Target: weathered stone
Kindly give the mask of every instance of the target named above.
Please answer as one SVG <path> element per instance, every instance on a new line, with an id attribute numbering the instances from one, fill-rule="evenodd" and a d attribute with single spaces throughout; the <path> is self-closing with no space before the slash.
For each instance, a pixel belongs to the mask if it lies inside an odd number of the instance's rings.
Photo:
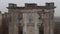
<path id="1" fill-rule="evenodd" d="M 24 7 L 18 7 L 17 6 L 12 8 L 12 7 L 8 7 L 8 9 L 9 11 L 8 11 L 11 17 L 11 23 L 9 23 L 9 34 L 21 34 L 18 31 L 19 30 L 18 26 L 22 27 L 23 30 L 22 31 L 23 31 L 23 34 L 41 34 L 43 32 L 43 34 L 53 34 L 54 31 L 53 31 L 54 28 L 53 28 L 54 25 L 53 25 L 54 21 L 53 21 L 53 18 L 54 18 L 54 8 L 55 8 L 54 4 L 53 3 L 47 3 L 46 6 L 38 6 L 34 4 L 27 4 L 27 6 Z M 42 30 L 40 29 L 42 27 Z M 21 17 L 21 16 L 23 16 Z M 18 24 L 20 24 L 18 25 Z M 35 6 L 34 5 L 35 5 Z M 20 15 L 20 16 L 19 16 Z M 19 17 L 20 17 L 20 18 Z M 19 19 L 18 18 L 19 18 Z M 22 23 L 21 23 L 22 22 Z M 21 24 L 22 24 L 22 25 Z M 21 25 L 21 26 L 20 25 Z M 41 31 L 40 30 L 41 30 Z M 40 33 L 39 33 L 40 32 Z"/>

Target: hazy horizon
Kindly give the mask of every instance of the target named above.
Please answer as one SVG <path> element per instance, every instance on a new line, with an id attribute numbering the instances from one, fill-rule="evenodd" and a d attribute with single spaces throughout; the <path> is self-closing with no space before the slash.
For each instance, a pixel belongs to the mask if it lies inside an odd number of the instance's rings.
<path id="1" fill-rule="evenodd" d="M 40 6 L 41 5 L 45 5 L 46 2 L 54 2 L 56 7 L 55 10 L 55 16 L 60 16 L 59 14 L 60 14 L 59 10 L 60 10 L 59 6 L 60 8 L 60 3 L 59 5 L 60 1 L 60 0 L 0 0 L 0 11 L 5 12 L 9 11 L 8 10 L 6 7 L 8 6 L 8 3 L 14 3 L 18 5 L 19 6 L 24 6 L 25 3 L 36 3 Z"/>

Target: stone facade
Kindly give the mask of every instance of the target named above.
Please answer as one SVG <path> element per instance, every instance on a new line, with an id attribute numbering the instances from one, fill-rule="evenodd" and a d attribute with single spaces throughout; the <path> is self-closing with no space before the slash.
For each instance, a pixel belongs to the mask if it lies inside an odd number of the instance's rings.
<path id="1" fill-rule="evenodd" d="M 58 31 L 59 29 L 58 28 L 55 28 L 57 26 L 58 27 L 60 22 L 56 22 L 57 20 L 55 21 L 55 18 L 54 18 L 54 8 L 57 8 L 55 7 L 53 2 L 52 3 L 46 3 L 46 5 L 45 6 L 38 6 L 37 4 L 34 3 L 27 3 L 25 4 L 25 7 L 19 7 L 15 4 L 14 3 L 10 3 L 9 6 L 7 7 L 8 8 L 8 13 L 5 13 L 3 14 L 0 12 L 0 34 L 56 34 L 56 33 L 59 33 L 59 31 Z M 58 20 L 59 21 L 59 20 Z M 58 24 L 57 24 L 58 23 Z M 57 25 L 56 24 L 57 24 Z"/>
<path id="2" fill-rule="evenodd" d="M 6 11 L 3 15 L 2 13 L 2 34 L 8 34 L 8 22 L 9 24 L 8 20 L 9 18 L 8 17 L 8 13 Z"/>
<path id="3" fill-rule="evenodd" d="M 25 7 L 18 7 L 16 4 L 10 3 L 9 6 L 7 7 L 8 8 L 9 18 L 10 18 L 10 22 L 9 22 L 9 34 L 21 34 L 22 31 L 22 34 L 54 34 L 54 25 L 55 23 L 54 23 L 54 8 L 55 8 L 53 1 L 52 3 L 46 3 L 46 5 L 45 6 L 37 6 L 37 4 L 34 3 L 27 3 L 25 4 Z M 44 28 L 42 30 L 40 29 L 42 27 Z M 20 33 L 19 33 L 20 30 Z M 42 31 L 43 30 L 43 31 Z"/>

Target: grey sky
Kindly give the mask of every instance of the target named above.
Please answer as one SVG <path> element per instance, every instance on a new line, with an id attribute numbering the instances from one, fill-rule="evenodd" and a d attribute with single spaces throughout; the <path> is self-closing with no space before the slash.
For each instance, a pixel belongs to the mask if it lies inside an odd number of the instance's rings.
<path id="1" fill-rule="evenodd" d="M 57 7 L 55 10 L 55 16 L 60 16 L 59 13 L 60 15 L 59 9 L 60 11 L 60 0 L 0 0 L 0 11 L 5 12 L 7 12 L 8 11 L 6 7 L 8 6 L 8 3 L 15 3 L 19 6 L 24 6 L 24 3 L 37 3 L 39 5 L 45 5 L 46 2 L 55 2 L 55 6 Z"/>

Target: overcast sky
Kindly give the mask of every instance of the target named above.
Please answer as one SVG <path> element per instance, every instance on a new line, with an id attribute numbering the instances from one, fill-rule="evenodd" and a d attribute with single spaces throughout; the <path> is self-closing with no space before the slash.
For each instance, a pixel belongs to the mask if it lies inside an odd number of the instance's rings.
<path id="1" fill-rule="evenodd" d="M 56 7 L 55 12 L 55 16 L 60 16 L 59 13 L 60 15 L 60 0 L 0 0 L 0 11 L 5 12 L 7 12 L 8 11 L 6 7 L 8 6 L 8 3 L 14 3 L 18 5 L 19 6 L 24 6 L 24 3 L 37 3 L 39 5 L 45 5 L 46 2 L 54 2 Z"/>

